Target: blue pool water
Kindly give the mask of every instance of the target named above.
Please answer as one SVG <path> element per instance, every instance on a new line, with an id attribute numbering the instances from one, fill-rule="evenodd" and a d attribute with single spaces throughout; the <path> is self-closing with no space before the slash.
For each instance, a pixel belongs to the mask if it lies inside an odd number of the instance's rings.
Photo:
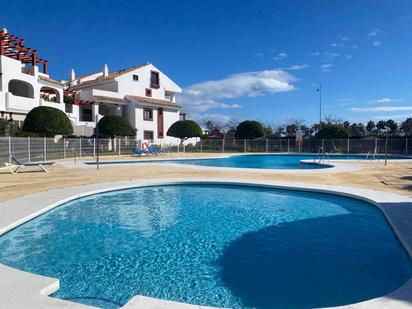
<path id="1" fill-rule="evenodd" d="M 334 306 L 356 302 L 384 295 L 398 288 L 412 276 L 411 262 L 381 213 L 374 206 L 354 199 L 323 194 L 252 187 L 192 184 L 148 187 L 124 190 L 95 195 L 71 201 L 7 233 L 0 237 L 0 262 L 24 270 L 60 279 L 60 288 L 53 296 L 107 308 L 116 308 L 125 303 L 136 294 L 202 305 L 238 308 L 300 308 Z"/>
<path id="2" fill-rule="evenodd" d="M 312 162 L 319 156 L 313 155 L 235 155 L 224 158 L 200 159 L 192 159 L 167 160 L 155 161 L 159 163 L 173 163 L 206 166 L 219 167 L 246 168 L 269 169 L 318 169 L 332 167 L 327 165 L 309 164 L 300 163 L 301 160 L 309 160 Z M 364 155 L 329 155 L 329 160 L 365 160 L 366 156 Z M 135 163 L 137 164 L 147 162 L 151 160 L 139 160 L 141 161 L 133 160 L 120 160 L 116 161 L 104 161 L 99 164 L 126 164 Z M 391 156 L 392 159 L 404 159 L 407 157 L 399 157 Z M 89 162 L 86 164 L 94 165 L 96 162 Z M 327 159 L 324 163 L 328 163 Z"/>

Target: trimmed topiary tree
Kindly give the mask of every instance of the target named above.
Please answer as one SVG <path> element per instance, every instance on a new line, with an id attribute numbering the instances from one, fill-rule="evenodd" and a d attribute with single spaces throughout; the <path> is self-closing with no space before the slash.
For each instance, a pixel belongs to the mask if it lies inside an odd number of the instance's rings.
<path id="1" fill-rule="evenodd" d="M 351 137 L 349 132 L 346 128 L 341 125 L 330 124 L 325 126 L 316 133 L 316 138 L 327 138 L 334 139 L 347 138 Z"/>
<path id="2" fill-rule="evenodd" d="M 113 138 L 117 136 L 133 136 L 136 134 L 134 128 L 129 124 L 127 120 L 119 116 L 115 115 L 107 115 L 102 118 L 97 124 L 99 132 L 99 136 L 109 137 Z"/>
<path id="3" fill-rule="evenodd" d="M 167 132 L 167 136 L 175 137 L 181 139 L 181 143 L 182 145 L 183 141 L 189 138 L 196 137 L 200 137 L 203 135 L 200 126 L 195 122 L 191 120 L 181 120 L 176 122 L 171 125 Z"/>
<path id="4" fill-rule="evenodd" d="M 235 137 L 239 139 L 253 139 L 258 138 L 264 136 L 265 131 L 261 123 L 260 123 L 256 121 L 251 121 L 247 120 L 240 123 L 237 127 L 235 133 Z"/>
<path id="5" fill-rule="evenodd" d="M 73 128 L 71 123 L 69 119 L 66 114 L 62 111 L 58 109 L 52 107 L 42 106 L 38 106 L 40 107 L 33 108 L 27 115 L 24 121 L 23 126 L 23 131 L 36 134 L 40 136 L 52 137 L 56 135 L 71 135 L 73 132 Z"/>

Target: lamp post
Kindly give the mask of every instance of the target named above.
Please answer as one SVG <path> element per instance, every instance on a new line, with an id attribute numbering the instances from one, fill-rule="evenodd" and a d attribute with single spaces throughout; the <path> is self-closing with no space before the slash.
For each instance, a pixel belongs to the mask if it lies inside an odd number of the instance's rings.
<path id="1" fill-rule="evenodd" d="M 96 167 L 98 171 L 99 169 L 99 137 L 98 120 L 98 112 L 95 117 L 96 127 L 95 133 L 96 135 Z"/>
<path id="2" fill-rule="evenodd" d="M 319 126 L 321 125 L 322 119 L 322 86 L 320 82 L 319 84 L 319 88 L 318 86 L 317 91 L 319 94 Z"/>

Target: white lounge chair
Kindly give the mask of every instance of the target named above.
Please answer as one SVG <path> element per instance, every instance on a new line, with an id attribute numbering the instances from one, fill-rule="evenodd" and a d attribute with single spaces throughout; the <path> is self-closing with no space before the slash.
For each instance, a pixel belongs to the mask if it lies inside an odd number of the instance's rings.
<path id="1" fill-rule="evenodd" d="M 14 163 L 5 163 L 5 165 L 12 174 L 15 174 L 22 170 L 23 168 L 28 167 L 38 167 L 43 171 L 47 173 L 56 165 L 54 162 L 49 162 L 29 163 L 23 163 L 19 161 L 12 155 L 10 155 L 11 161 Z"/>

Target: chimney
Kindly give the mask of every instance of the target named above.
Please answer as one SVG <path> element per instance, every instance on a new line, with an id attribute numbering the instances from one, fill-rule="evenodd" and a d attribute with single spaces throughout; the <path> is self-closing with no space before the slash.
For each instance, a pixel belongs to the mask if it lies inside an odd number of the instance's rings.
<path id="1" fill-rule="evenodd" d="M 70 81 L 74 81 L 75 79 L 75 72 L 73 68 L 72 67 L 70 74 Z"/>
<path id="2" fill-rule="evenodd" d="M 103 73 L 103 77 L 108 77 L 109 73 L 108 65 L 106 63 L 104 66 Z"/>

